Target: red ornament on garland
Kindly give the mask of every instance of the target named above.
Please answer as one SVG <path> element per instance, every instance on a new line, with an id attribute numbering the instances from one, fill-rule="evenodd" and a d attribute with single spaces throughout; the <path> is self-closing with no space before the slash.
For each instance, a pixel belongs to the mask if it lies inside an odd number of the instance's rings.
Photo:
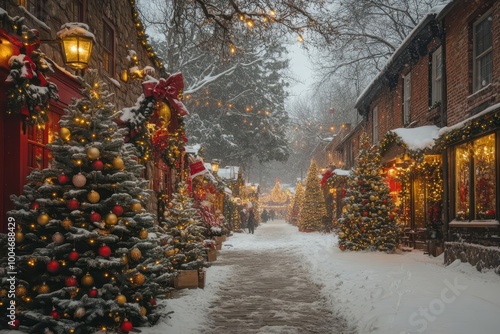
<path id="1" fill-rule="evenodd" d="M 37 210 L 38 210 L 40 206 L 38 202 L 33 202 L 31 205 L 31 209 L 36 211 Z"/>
<path id="2" fill-rule="evenodd" d="M 110 247 L 104 244 L 99 248 L 98 252 L 100 256 L 108 258 L 111 254 L 111 252 L 112 252 Z"/>
<path id="3" fill-rule="evenodd" d="M 61 315 L 54 309 L 51 313 L 51 316 L 54 317 L 52 318 L 57 320 L 60 319 Z"/>
<path id="4" fill-rule="evenodd" d="M 113 212 L 116 216 L 120 216 L 122 215 L 124 211 L 123 207 L 117 204 L 118 205 L 115 205 L 112 209 L 112 214 Z"/>
<path id="5" fill-rule="evenodd" d="M 97 171 L 99 171 L 103 170 L 104 166 L 104 163 L 100 160 L 95 160 L 92 164 L 92 168 Z"/>
<path id="6" fill-rule="evenodd" d="M 89 292 L 89 297 L 94 298 L 96 298 L 98 295 L 98 291 L 94 286 Z"/>
<path id="7" fill-rule="evenodd" d="M 79 259 L 79 254 L 74 248 L 68 255 L 68 260 L 75 262 Z"/>
<path id="8" fill-rule="evenodd" d="M 125 332 L 123 333 L 127 333 L 131 331 L 132 331 L 133 327 L 132 323 L 126 318 L 125 318 L 123 323 L 122 323 L 120 327 L 120 331 Z"/>
<path id="9" fill-rule="evenodd" d="M 58 183 L 61 185 L 63 185 L 69 182 L 69 177 L 65 174 L 63 173 L 59 175 L 57 179 L 58 179 Z"/>
<path id="10" fill-rule="evenodd" d="M 68 287 L 74 287 L 78 285 L 77 280 L 75 276 L 72 276 L 67 278 L 66 277 L 65 284 Z"/>
<path id="11" fill-rule="evenodd" d="M 92 222 L 100 222 L 102 219 L 101 215 L 97 212 L 92 211 L 92 212 L 89 217 Z"/>
<path id="12" fill-rule="evenodd" d="M 52 261 L 49 261 L 46 267 L 47 271 L 51 273 L 56 273 L 59 269 L 59 262 L 55 260 L 50 260 Z"/>
<path id="13" fill-rule="evenodd" d="M 9 329 L 13 330 L 17 330 L 18 329 L 20 325 L 20 320 L 18 319 L 16 319 L 12 321 L 9 321 Z"/>
<path id="14" fill-rule="evenodd" d="M 67 201 L 67 208 L 70 210 L 77 210 L 79 208 L 79 204 L 78 199 L 77 201 L 74 197 L 73 199 Z"/>

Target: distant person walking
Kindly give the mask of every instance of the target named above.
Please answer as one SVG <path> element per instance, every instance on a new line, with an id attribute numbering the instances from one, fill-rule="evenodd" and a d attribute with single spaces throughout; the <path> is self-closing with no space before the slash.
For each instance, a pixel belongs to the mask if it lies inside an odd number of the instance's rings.
<path id="1" fill-rule="evenodd" d="M 270 212 L 270 217 L 272 221 L 275 219 L 275 212 L 276 211 L 272 210 Z"/>
<path id="2" fill-rule="evenodd" d="M 262 219 L 262 220 L 265 224 L 268 220 L 269 218 L 269 215 L 266 209 L 264 209 L 261 215 Z"/>
<path id="3" fill-rule="evenodd" d="M 254 209 L 251 207 L 249 210 L 248 220 L 247 222 L 248 232 L 252 234 L 254 234 L 255 227 L 256 223 L 257 223 L 255 218 Z"/>

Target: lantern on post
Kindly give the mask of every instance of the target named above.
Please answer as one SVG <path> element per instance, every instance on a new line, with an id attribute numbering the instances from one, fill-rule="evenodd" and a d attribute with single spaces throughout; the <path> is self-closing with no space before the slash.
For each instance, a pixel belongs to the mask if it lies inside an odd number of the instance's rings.
<path id="1" fill-rule="evenodd" d="M 211 162 L 212 172 L 215 174 L 217 174 L 221 160 L 219 159 L 213 159 Z"/>
<path id="2" fill-rule="evenodd" d="M 67 23 L 61 26 L 61 30 L 57 34 L 62 42 L 62 48 L 64 61 L 67 66 L 77 71 L 81 71 L 88 67 L 88 63 L 90 59 L 92 50 L 93 43 L 95 42 L 95 38 L 93 34 L 87 30 L 89 30 L 88 24 L 80 23 Z"/>

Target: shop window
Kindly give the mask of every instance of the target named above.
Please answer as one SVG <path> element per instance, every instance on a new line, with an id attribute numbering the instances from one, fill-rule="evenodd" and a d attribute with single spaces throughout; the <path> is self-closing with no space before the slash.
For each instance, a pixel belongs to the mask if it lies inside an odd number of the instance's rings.
<path id="1" fill-rule="evenodd" d="M 49 167 L 51 159 L 50 151 L 47 147 L 47 144 L 53 141 L 58 131 L 58 123 L 60 116 L 52 112 L 49 112 L 49 120 L 44 127 L 33 126 L 28 128 L 27 136 L 28 150 L 27 166 L 29 171 L 33 169 L 41 169 Z"/>
<path id="2" fill-rule="evenodd" d="M 409 124 L 411 120 L 410 116 L 411 110 L 411 72 L 404 76 L 403 79 L 403 103 L 402 101 L 403 107 L 403 123 L 405 126 Z"/>
<path id="3" fill-rule="evenodd" d="M 112 77 L 114 76 L 115 62 L 114 31 L 110 24 L 105 21 L 103 24 L 103 69 Z"/>
<path id="4" fill-rule="evenodd" d="M 473 55 L 474 59 L 473 68 L 474 83 L 473 86 L 474 92 L 479 90 L 488 85 L 492 82 L 492 44 L 493 39 L 492 28 L 492 14 L 491 11 L 483 16 L 473 25 L 473 46 L 474 44 Z"/>
<path id="5" fill-rule="evenodd" d="M 496 185 L 495 168 L 496 164 L 495 153 L 495 136 L 493 134 L 478 139 L 472 142 L 461 145 L 456 148 L 456 168 L 455 175 L 456 179 L 455 190 L 455 214 L 457 220 L 476 220 L 495 219 L 496 215 Z"/>

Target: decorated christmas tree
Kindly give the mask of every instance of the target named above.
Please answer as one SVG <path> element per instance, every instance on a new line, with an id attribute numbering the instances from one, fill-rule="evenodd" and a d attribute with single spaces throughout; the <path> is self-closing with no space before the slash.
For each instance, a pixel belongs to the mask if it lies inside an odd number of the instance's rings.
<path id="1" fill-rule="evenodd" d="M 296 185 L 295 196 L 294 194 L 293 200 L 290 206 L 289 215 L 289 222 L 294 225 L 297 225 L 297 221 L 304 199 L 304 192 L 301 181 L 298 181 Z"/>
<path id="2" fill-rule="evenodd" d="M 314 160 L 312 160 L 307 176 L 303 203 L 298 216 L 298 220 L 297 224 L 299 228 L 299 231 L 317 231 L 322 229 L 323 225 L 323 220 L 326 215 L 325 203 L 323 193 L 321 189 L 318 169 Z"/>
<path id="3" fill-rule="evenodd" d="M 161 224 L 168 234 L 172 236 L 173 240 L 169 247 L 167 253 L 170 258 L 173 268 L 179 270 L 200 269 L 206 265 L 204 258 L 206 253 L 203 243 L 205 238 L 204 235 L 205 229 L 204 224 L 197 210 L 194 206 L 195 200 L 189 196 L 186 183 L 179 183 L 177 192 L 173 194 L 165 212 Z"/>
<path id="4" fill-rule="evenodd" d="M 375 250 L 386 251 L 394 249 L 399 242 L 400 234 L 400 228 L 398 224 L 397 215 L 393 212 L 394 206 L 389 193 L 389 188 L 380 175 L 381 159 L 377 147 L 370 145 L 367 134 L 363 133 L 360 139 L 359 153 L 356 159 L 354 168 L 348 179 L 345 203 L 342 216 L 339 220 L 339 247 L 343 250 Z"/>
<path id="5" fill-rule="evenodd" d="M 91 333 L 97 330 L 130 331 L 135 326 L 154 322 L 157 318 L 155 311 L 155 297 L 163 291 L 171 277 L 168 271 L 169 264 L 163 255 L 167 246 L 161 246 L 162 231 L 154 226 L 154 217 L 143 209 L 149 194 L 145 189 L 148 182 L 140 177 L 143 167 L 136 162 L 135 147 L 124 143 L 122 135 L 113 120 L 115 107 L 110 101 L 111 96 L 95 71 L 89 71 L 82 82 L 83 98 L 72 100 L 60 122 L 59 138 L 49 144 L 52 160 L 49 168 L 31 171 L 22 195 L 12 197 L 17 209 L 7 213 L 16 221 L 16 312 L 21 329 L 35 333 Z M 3 306 L 8 302 L 2 298 Z M 8 289 L 4 280 L 3 288 Z"/>

